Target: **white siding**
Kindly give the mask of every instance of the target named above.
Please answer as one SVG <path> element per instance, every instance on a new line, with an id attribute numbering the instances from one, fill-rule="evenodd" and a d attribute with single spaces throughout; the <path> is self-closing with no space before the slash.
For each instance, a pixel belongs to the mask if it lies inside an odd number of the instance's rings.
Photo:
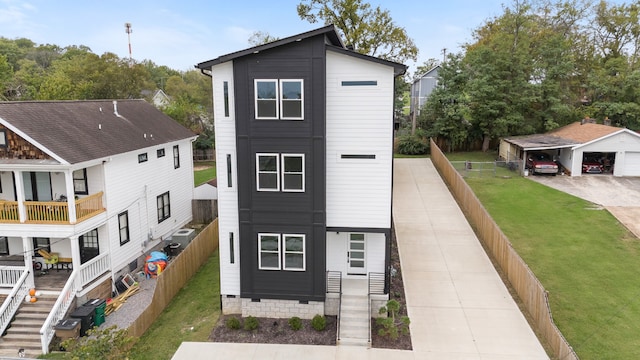
<path id="1" fill-rule="evenodd" d="M 575 148 L 573 153 L 572 172 L 572 176 L 578 176 L 582 175 L 581 170 L 583 155 L 586 152 L 603 152 L 616 153 L 614 172 L 614 176 L 638 176 L 633 174 L 633 165 L 625 160 L 627 153 L 640 152 L 640 137 L 625 131 L 623 131 L 593 142 Z M 630 173 L 627 170 L 627 166 L 631 166 Z"/>
<path id="2" fill-rule="evenodd" d="M 625 155 L 624 170 L 623 176 L 640 176 L 640 152 L 626 152 Z"/>
<path id="3" fill-rule="evenodd" d="M 191 203 L 193 196 L 193 168 L 191 142 L 187 140 L 177 142 L 153 146 L 140 150 L 114 156 L 104 165 L 105 183 L 105 205 L 108 217 L 107 226 L 112 265 L 112 270 L 117 271 L 139 256 L 152 245 L 158 244 L 160 240 L 168 238 L 177 229 L 192 220 Z M 170 198 L 170 217 L 158 224 L 156 197 L 168 191 Z M 121 246 L 119 237 L 118 214 L 128 210 L 130 242 Z M 178 145 L 180 154 L 180 167 L 174 170 L 173 145 Z M 147 153 L 148 161 L 138 164 L 138 154 Z M 161 147 L 165 148 L 165 156 L 157 159 L 156 150 Z"/>
<path id="4" fill-rule="evenodd" d="M 240 270 L 238 209 L 236 143 L 234 103 L 233 70 L 233 62 L 228 62 L 212 67 L 216 148 L 217 179 L 218 189 L 218 212 L 220 268 L 220 286 L 222 295 L 240 295 Z M 225 117 L 224 108 L 224 90 L 223 85 L 226 80 L 228 84 L 229 104 L 229 117 Z M 232 186 L 228 188 L 227 161 L 227 155 L 231 155 L 232 173 Z M 233 233 L 234 249 L 234 264 L 230 263 L 230 233 Z"/>
<path id="5" fill-rule="evenodd" d="M 327 214 L 327 227 L 361 227 L 390 228 L 393 131 L 393 103 L 394 75 L 391 67 L 328 51 L 327 56 L 327 110 L 326 114 L 327 188 L 326 210 Z M 342 86 L 342 81 L 377 81 L 377 86 Z M 342 154 L 357 155 L 375 155 L 375 159 L 341 159 Z"/>
<path id="6" fill-rule="evenodd" d="M 347 263 L 347 253 L 349 237 L 349 233 L 345 232 L 335 233 L 337 232 L 327 232 L 326 238 L 327 254 L 327 261 L 326 265 L 327 271 L 338 271 L 342 272 L 343 276 L 347 277 L 348 264 Z M 385 238 L 384 234 L 378 233 L 365 233 L 366 251 L 366 262 L 365 264 L 367 273 L 372 272 L 385 273 Z"/>

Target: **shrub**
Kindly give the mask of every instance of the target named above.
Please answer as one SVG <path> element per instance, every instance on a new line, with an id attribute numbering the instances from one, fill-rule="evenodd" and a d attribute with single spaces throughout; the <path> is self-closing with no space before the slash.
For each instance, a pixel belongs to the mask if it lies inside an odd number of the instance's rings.
<path id="1" fill-rule="evenodd" d="M 244 324 L 244 329 L 248 331 L 252 331 L 257 329 L 259 325 L 258 319 L 252 316 L 249 316 L 245 319 Z"/>
<path id="2" fill-rule="evenodd" d="M 311 324 L 313 328 L 317 331 L 321 331 L 325 330 L 326 326 L 326 318 L 323 316 L 318 314 L 313 317 Z"/>
<path id="3" fill-rule="evenodd" d="M 289 318 L 288 323 L 289 325 L 292 330 L 297 331 L 301 329 L 302 327 L 302 322 L 300 318 L 296 316 Z"/>
<path id="4" fill-rule="evenodd" d="M 414 135 L 413 136 L 409 135 L 410 136 L 404 136 L 399 139 L 398 146 L 398 153 L 406 155 L 419 155 L 428 154 L 429 150 L 429 145 L 428 141 L 424 138 Z"/>
<path id="5" fill-rule="evenodd" d="M 70 339 L 63 341 L 61 345 L 68 352 L 64 354 L 64 358 L 71 359 L 108 359 L 121 360 L 128 359 L 132 348 L 135 344 L 137 339 L 128 335 L 128 329 L 118 329 L 115 325 L 104 329 L 94 328 L 88 331 L 89 336 L 78 339 Z"/>
<path id="6" fill-rule="evenodd" d="M 379 309 L 379 314 L 388 314 L 388 318 L 380 318 L 376 319 L 376 324 L 380 325 L 381 327 L 377 333 L 381 336 L 388 336 L 395 341 L 399 337 L 399 333 L 408 334 L 410 321 L 408 316 L 403 316 L 398 319 L 398 313 L 400 309 L 400 303 L 397 301 L 392 299 L 387 302 L 387 304 Z"/>
<path id="7" fill-rule="evenodd" d="M 241 328 L 241 324 L 239 319 L 236 317 L 234 316 L 229 318 L 225 321 L 225 325 L 228 329 L 237 330 Z"/>

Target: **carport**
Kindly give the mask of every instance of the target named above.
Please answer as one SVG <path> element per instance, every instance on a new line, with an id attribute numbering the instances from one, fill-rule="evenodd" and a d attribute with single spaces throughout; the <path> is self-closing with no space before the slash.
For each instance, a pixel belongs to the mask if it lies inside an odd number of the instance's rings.
<path id="1" fill-rule="evenodd" d="M 507 161 L 519 161 L 521 172 L 525 165 L 526 153 L 532 151 L 542 151 L 547 153 L 558 163 L 562 166 L 564 173 L 573 176 L 583 176 L 583 163 L 596 161 L 600 163 L 604 172 L 616 176 L 640 176 L 640 134 L 628 129 L 592 123 L 593 122 L 576 122 L 544 134 L 539 134 L 506 138 L 501 140 L 500 147 L 500 157 Z"/>

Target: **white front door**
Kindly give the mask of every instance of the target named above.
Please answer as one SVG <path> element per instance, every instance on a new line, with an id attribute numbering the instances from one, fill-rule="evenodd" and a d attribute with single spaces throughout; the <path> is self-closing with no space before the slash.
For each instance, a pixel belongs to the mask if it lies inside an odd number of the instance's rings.
<path id="1" fill-rule="evenodd" d="M 348 267 L 347 274 L 366 275 L 366 253 L 365 234 L 352 233 L 354 234 L 349 234 L 348 257 Z"/>

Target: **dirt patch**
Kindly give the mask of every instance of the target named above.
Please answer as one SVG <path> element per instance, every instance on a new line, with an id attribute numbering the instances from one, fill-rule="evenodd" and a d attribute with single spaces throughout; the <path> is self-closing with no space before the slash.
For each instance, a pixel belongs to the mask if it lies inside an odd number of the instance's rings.
<path id="1" fill-rule="evenodd" d="M 337 331 L 337 318 L 333 316 L 327 316 L 326 329 L 320 332 L 313 329 L 309 320 L 302 320 L 303 325 L 301 330 L 296 331 L 292 330 L 288 323 L 288 319 L 264 318 L 258 318 L 259 324 L 258 329 L 251 331 L 241 329 L 235 330 L 225 327 L 225 321 L 232 316 L 222 316 L 209 336 L 209 341 L 216 342 L 249 343 L 280 344 L 327 345 L 336 345 Z M 407 315 L 404 287 L 395 233 L 392 231 L 390 262 L 393 274 L 390 285 L 390 298 L 398 301 L 401 305 L 400 315 Z M 379 327 L 372 318 L 372 347 L 379 348 L 411 350 L 412 346 L 410 334 L 402 335 L 396 340 L 378 334 Z M 376 313 L 379 309 L 372 309 Z"/>
<path id="2" fill-rule="evenodd" d="M 249 343 L 280 344 L 326 345 L 336 345 L 336 333 L 337 325 L 335 316 L 326 316 L 326 328 L 322 331 L 318 331 L 312 328 L 310 320 L 302 320 L 302 328 L 296 331 L 292 330 L 288 323 L 288 319 L 262 318 L 258 318 L 259 324 L 258 329 L 251 331 L 240 329 L 236 330 L 230 329 L 225 326 L 225 321 L 232 316 L 222 316 L 209 337 L 209 341 L 216 342 Z"/>

